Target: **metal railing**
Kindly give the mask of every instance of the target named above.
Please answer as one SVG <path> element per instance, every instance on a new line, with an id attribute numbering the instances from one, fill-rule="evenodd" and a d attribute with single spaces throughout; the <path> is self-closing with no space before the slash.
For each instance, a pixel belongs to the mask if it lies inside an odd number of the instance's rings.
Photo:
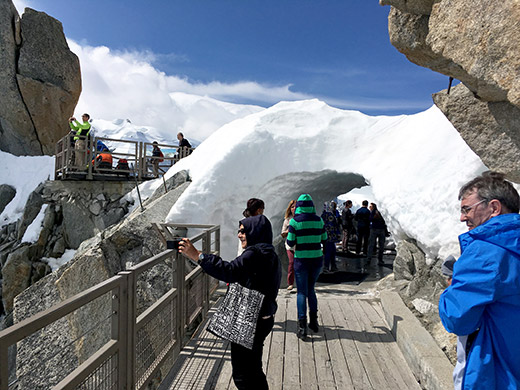
<path id="1" fill-rule="evenodd" d="M 186 342 L 185 337 L 186 328 L 193 325 L 198 318 L 203 319 L 208 312 L 210 295 L 218 285 L 218 281 L 208 276 L 197 265 L 190 273 L 186 269 L 186 259 L 173 250 L 166 250 L 120 273 L 115 276 L 55 305 L 49 309 L 27 318 L 0 332 L 0 390 L 48 389 L 107 390 L 117 389 L 140 390 L 164 378 Z M 18 347 L 17 354 L 21 353 L 23 341 L 35 337 L 40 345 L 45 339 L 45 327 L 58 323 L 70 323 L 77 320 L 77 310 L 88 309 L 92 311 L 82 314 L 90 317 L 99 316 L 100 306 L 90 306 L 94 301 L 107 295 L 110 331 L 108 339 L 96 348 L 90 356 L 78 360 L 78 365 L 69 372 L 62 372 L 63 368 L 57 370 L 60 374 L 47 379 L 41 379 L 32 368 L 25 377 L 18 377 L 19 366 L 29 364 L 30 357 L 41 365 L 48 359 L 41 354 L 46 345 L 24 350 L 24 359 L 17 357 L 15 374 L 9 370 L 9 348 Z M 161 232 L 163 241 L 173 236 L 172 229 L 201 229 L 191 240 L 204 252 L 218 254 L 220 250 L 220 227 L 215 225 L 173 224 L 154 225 Z M 139 298 L 143 293 L 141 276 L 156 266 L 171 265 L 171 287 L 146 309 Z M 75 341 L 76 356 L 78 345 L 82 345 L 83 340 Z M 94 331 L 103 334 L 103 330 L 93 326 Z M 75 353 L 68 352 L 67 363 Z M 54 355 L 60 352 L 52 351 Z"/>
<path id="2" fill-rule="evenodd" d="M 134 177 L 140 180 L 151 178 L 162 175 L 172 166 L 181 159 L 188 156 L 193 152 L 194 148 L 180 147 L 176 145 L 158 144 L 165 152 L 163 157 L 152 156 L 153 144 L 148 142 L 140 142 L 102 137 L 79 137 L 81 143 L 76 142 L 71 135 L 67 135 L 58 141 L 55 148 L 55 180 L 78 179 L 88 180 L 107 179 L 107 177 L 122 178 Z M 100 165 L 99 156 L 107 151 L 98 151 L 96 147 L 98 141 L 104 142 L 113 151 L 109 153 L 113 160 L 111 166 Z M 117 163 L 122 161 L 126 161 L 125 165 Z M 154 165 L 158 166 L 154 173 Z"/>

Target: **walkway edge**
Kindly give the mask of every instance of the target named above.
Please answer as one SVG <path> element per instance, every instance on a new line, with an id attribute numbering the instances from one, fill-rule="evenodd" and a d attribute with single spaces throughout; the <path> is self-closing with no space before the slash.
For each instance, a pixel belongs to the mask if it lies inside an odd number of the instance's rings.
<path id="1" fill-rule="evenodd" d="M 452 374 L 453 366 L 449 361 L 445 354 L 411 311 L 405 305 L 398 293 L 391 291 L 381 291 L 380 296 L 381 302 L 386 320 L 409 366 L 424 389 L 433 390 L 453 390 L 453 385 Z"/>

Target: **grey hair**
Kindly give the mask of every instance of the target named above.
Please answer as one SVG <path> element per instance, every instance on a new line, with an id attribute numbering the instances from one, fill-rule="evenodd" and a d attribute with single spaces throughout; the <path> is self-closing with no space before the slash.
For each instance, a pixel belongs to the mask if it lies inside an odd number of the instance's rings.
<path id="1" fill-rule="evenodd" d="M 484 200 L 488 202 L 494 199 L 499 200 L 504 207 L 511 213 L 519 213 L 520 207 L 520 197 L 518 193 L 511 183 L 505 179 L 505 175 L 501 173 L 492 171 L 486 171 L 481 175 L 473 179 L 461 187 L 458 198 L 460 200 L 468 195 L 476 192 L 476 193 L 480 200 Z"/>

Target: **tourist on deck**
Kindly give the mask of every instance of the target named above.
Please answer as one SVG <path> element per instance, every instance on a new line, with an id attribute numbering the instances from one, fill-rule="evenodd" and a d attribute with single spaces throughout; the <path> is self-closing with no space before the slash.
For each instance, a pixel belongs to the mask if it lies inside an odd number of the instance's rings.
<path id="1" fill-rule="evenodd" d="M 89 147 L 88 143 L 88 139 L 90 134 L 91 129 L 91 125 L 89 122 L 90 118 L 89 114 L 85 113 L 82 116 L 82 123 L 78 122 L 75 117 L 69 117 L 69 123 L 74 141 L 75 167 L 81 170 L 86 169 L 87 159 L 87 151 Z"/>
<path id="2" fill-rule="evenodd" d="M 199 263 L 202 268 L 208 275 L 229 283 L 236 282 L 245 287 L 259 291 L 265 295 L 260 312 L 252 351 L 238 344 L 231 343 L 231 352 L 232 374 L 235 385 L 239 389 L 268 389 L 268 384 L 262 368 L 262 357 L 264 340 L 271 331 L 274 323 L 274 316 L 277 309 L 276 299 L 281 279 L 281 264 L 272 244 L 272 229 L 269 221 L 263 214 L 241 220 L 239 225 L 238 236 L 244 248 L 244 252 L 234 260 L 229 262 L 213 254 L 203 254 L 196 249 L 186 237 L 181 240 L 179 246 L 179 252 Z"/>
<path id="3" fill-rule="evenodd" d="M 294 287 L 294 249 L 287 244 L 287 240 L 285 240 L 285 246 L 289 262 L 288 263 L 287 283 L 288 285 L 287 289 L 291 291 Z M 281 233 L 281 236 L 286 239 L 289 231 L 289 225 L 290 221 L 294 216 L 296 208 L 296 200 L 291 200 L 289 203 L 284 215 L 284 220 Z"/>
<path id="4" fill-rule="evenodd" d="M 245 218 L 258 215 L 263 215 L 265 208 L 265 204 L 263 200 L 255 198 L 251 198 L 247 201 L 246 208 L 242 213 Z M 243 250 L 241 239 L 238 242 L 238 246 L 237 257 L 242 253 L 244 249 Z"/>
<path id="5" fill-rule="evenodd" d="M 465 222 L 469 231 L 459 236 L 461 255 L 454 265 L 451 283 L 441 295 L 439 303 L 439 315 L 446 330 L 459 336 L 468 336 L 464 347 L 466 360 L 463 367 L 459 365 L 454 373 L 454 379 L 461 378 L 456 384 L 456 389 L 489 390 L 520 389 L 520 334 L 517 329 L 520 322 L 520 211 L 520 197 L 513 185 L 504 179 L 504 175 L 494 172 L 487 172 L 463 185 L 459 192 L 461 203 L 461 222 Z"/>
<path id="6" fill-rule="evenodd" d="M 318 322 L 318 304 L 315 289 L 315 284 L 321 270 L 323 263 L 323 259 L 322 244 L 325 244 L 327 236 L 322 219 L 317 215 L 312 198 L 309 194 L 301 194 L 296 203 L 295 215 L 289 224 L 289 230 L 287 238 L 287 244 L 295 249 L 294 262 L 294 266 L 297 290 L 297 298 L 298 328 L 297 335 L 300 339 L 305 340 L 307 333 L 307 302 L 309 307 L 309 328 L 315 332 L 319 331 Z"/>
<path id="7" fill-rule="evenodd" d="M 342 239 L 342 248 L 343 252 L 348 253 L 348 242 L 350 237 L 354 231 L 353 219 L 354 217 L 351 210 L 352 206 L 352 200 L 348 200 L 343 204 L 344 208 L 341 215 Z"/>
<path id="8" fill-rule="evenodd" d="M 152 157 L 151 161 L 153 172 L 154 177 L 157 178 L 159 175 L 159 163 L 163 161 L 162 157 L 164 157 L 164 156 L 156 141 L 155 140 L 152 144 L 153 148 L 152 153 Z"/>
<path id="9" fill-rule="evenodd" d="M 177 161 L 178 160 L 187 156 L 191 153 L 191 149 L 192 147 L 188 140 L 185 138 L 182 132 L 177 133 L 177 138 L 179 142 L 178 152 L 176 156 L 175 156 Z"/>
<path id="10" fill-rule="evenodd" d="M 261 215 L 264 213 L 265 208 L 265 204 L 263 200 L 256 198 L 251 198 L 247 201 L 246 208 L 243 212 L 243 216 L 247 218 L 248 217 L 252 216 Z"/>
<path id="11" fill-rule="evenodd" d="M 340 231 L 339 223 L 337 215 L 336 216 L 337 211 L 335 208 L 335 202 L 326 202 L 320 218 L 323 220 L 325 229 L 327 233 L 327 239 L 323 248 L 324 256 L 324 265 L 323 269 L 324 273 L 335 272 L 338 270 L 336 263 L 336 243 L 339 242 L 341 232 Z"/>
<path id="12" fill-rule="evenodd" d="M 362 207 L 357 210 L 355 214 L 355 219 L 357 223 L 357 228 L 358 238 L 356 246 L 356 254 L 360 254 L 363 248 L 363 255 L 367 256 L 368 243 L 370 231 L 370 212 L 367 207 L 368 207 L 368 201 L 363 199 Z"/>
<path id="13" fill-rule="evenodd" d="M 387 228 L 386 223 L 384 219 L 378 209 L 376 203 L 370 203 L 369 209 L 370 211 L 370 229 L 368 250 L 367 257 L 367 261 L 369 266 L 371 261 L 375 248 L 377 241 L 378 251 L 378 265 L 384 265 L 383 256 L 386 237 Z"/>

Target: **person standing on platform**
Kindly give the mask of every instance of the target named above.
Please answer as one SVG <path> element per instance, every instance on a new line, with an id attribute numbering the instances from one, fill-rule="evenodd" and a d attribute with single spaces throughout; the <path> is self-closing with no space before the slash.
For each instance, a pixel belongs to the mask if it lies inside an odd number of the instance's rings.
<path id="1" fill-rule="evenodd" d="M 309 194 L 301 194 L 296 203 L 295 217 L 289 222 L 289 230 L 287 238 L 287 244 L 291 247 L 295 247 L 294 262 L 294 266 L 297 290 L 297 302 L 298 324 L 297 337 L 303 340 L 307 338 L 307 303 L 308 305 L 310 318 L 309 323 L 309 328 L 315 332 L 319 331 L 318 320 L 318 303 L 315 288 L 315 284 L 320 273 L 323 263 L 323 256 L 322 245 L 326 243 L 327 236 L 322 219 L 317 215 L 312 198 Z"/>
<path id="2" fill-rule="evenodd" d="M 287 290 L 292 290 L 294 287 L 294 277 L 295 279 L 294 270 L 294 249 L 287 244 L 287 240 L 285 240 L 285 245 L 286 251 L 288 258 L 288 264 L 287 283 L 288 285 Z M 281 236 L 286 239 L 289 231 L 289 226 L 290 222 L 294 216 L 296 208 L 296 200 L 291 200 L 289 203 L 284 215 L 284 220 L 281 233 Z"/>
<path id="3" fill-rule="evenodd" d="M 368 207 L 368 200 L 363 200 L 361 208 L 356 211 L 355 218 L 357 222 L 357 228 L 358 238 L 356 246 L 356 254 L 360 254 L 363 248 L 363 255 L 367 256 L 368 242 L 370 231 L 370 212 L 367 207 Z"/>

